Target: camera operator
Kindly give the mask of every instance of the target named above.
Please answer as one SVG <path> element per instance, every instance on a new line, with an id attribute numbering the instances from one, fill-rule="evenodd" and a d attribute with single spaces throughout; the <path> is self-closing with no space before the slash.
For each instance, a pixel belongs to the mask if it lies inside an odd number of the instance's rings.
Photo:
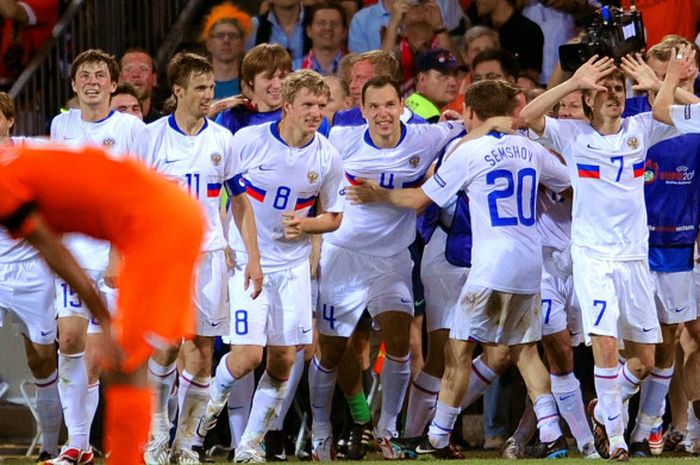
<path id="1" fill-rule="evenodd" d="M 537 24 L 542 30 L 544 37 L 542 72 L 540 78 L 540 83 L 547 83 L 558 61 L 558 47 L 576 36 L 577 32 L 576 19 L 584 17 L 592 12 L 595 6 L 586 0 L 524 0 L 523 15 Z"/>

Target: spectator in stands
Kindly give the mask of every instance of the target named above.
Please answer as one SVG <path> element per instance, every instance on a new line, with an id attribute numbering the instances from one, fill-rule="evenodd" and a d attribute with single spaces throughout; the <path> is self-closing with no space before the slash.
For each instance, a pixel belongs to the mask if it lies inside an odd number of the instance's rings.
<path id="1" fill-rule="evenodd" d="M 304 57 L 309 51 L 311 47 L 311 42 L 304 32 L 305 16 L 309 13 L 299 0 L 269 0 L 269 10 L 252 19 L 252 30 L 246 44 L 246 49 L 250 49 L 254 46 L 264 43 L 279 44 L 289 52 L 292 57 L 293 68 L 298 70 Z"/>
<path id="2" fill-rule="evenodd" d="M 455 57 L 446 49 L 436 48 L 427 51 L 418 58 L 416 84 L 416 91 L 406 99 L 405 105 L 416 114 L 431 123 L 437 122 L 440 117 L 442 107 L 454 99 L 458 90 L 456 75 L 459 65 Z"/>
<path id="3" fill-rule="evenodd" d="M 361 93 L 363 84 L 373 77 L 380 75 L 387 75 L 397 79 L 400 72 L 400 66 L 397 60 L 391 54 L 384 51 L 376 50 L 358 55 L 351 67 L 349 87 L 353 107 L 359 107 L 361 100 Z"/>
<path id="4" fill-rule="evenodd" d="M 364 8 L 355 15 L 350 23 L 349 40 L 349 48 L 351 52 L 360 53 L 380 48 L 383 35 L 389 23 L 396 3 L 402 3 L 408 6 L 415 2 L 409 0 L 380 0 L 375 4 Z M 457 0 L 436 0 L 442 14 L 443 21 L 448 32 L 458 29 L 463 22 L 464 14 Z"/>
<path id="5" fill-rule="evenodd" d="M 516 59 L 509 51 L 502 49 L 489 49 L 478 54 L 474 59 L 472 63 L 472 78 L 473 82 L 490 79 L 500 79 L 505 80 L 512 84 L 516 84 L 517 80 L 520 75 L 520 68 Z"/>
<path id="6" fill-rule="evenodd" d="M 406 0 L 399 0 L 392 5 L 391 18 L 382 38 L 382 49 L 395 54 L 401 65 L 402 75 L 401 85 L 403 96 L 409 95 L 415 88 L 415 76 L 417 71 L 415 67 L 416 57 L 427 50 L 432 48 L 439 47 L 450 50 L 457 56 L 459 53 L 446 29 L 440 9 L 435 0 L 429 0 L 419 5 L 413 3 Z"/>
<path id="7" fill-rule="evenodd" d="M 476 6 L 478 15 L 486 24 L 498 31 L 501 47 L 513 53 L 517 59 L 522 71 L 538 82 L 542 69 L 544 37 L 542 31 L 538 25 L 525 17 L 516 8 L 516 0 L 476 0 Z"/>
<path id="8" fill-rule="evenodd" d="M 473 59 L 479 53 L 485 50 L 499 48 L 500 44 L 498 33 L 494 30 L 488 27 L 481 25 L 470 27 L 464 34 L 464 47 L 462 57 L 468 71 L 459 79 L 460 84 L 458 93 L 455 99 L 443 108 L 456 111 L 462 114 L 463 107 L 464 95 L 472 80 L 471 72 Z"/>
<path id="9" fill-rule="evenodd" d="M 359 107 L 361 102 L 361 95 L 363 85 L 372 78 L 378 76 L 388 76 L 397 81 L 400 71 L 400 67 L 398 61 L 392 54 L 382 50 L 376 50 L 359 54 L 353 63 L 349 87 L 352 100 L 352 106 L 349 110 L 338 112 L 334 119 L 333 124 L 338 126 L 359 125 L 365 124 L 365 120 Z M 405 107 L 400 119 L 405 123 L 426 123 L 423 119 L 414 114 L 410 109 Z"/>
<path id="10" fill-rule="evenodd" d="M 341 59 L 347 54 L 346 44 L 347 36 L 347 21 L 345 11 L 338 3 L 329 3 L 323 2 L 312 7 L 309 12 L 309 21 L 305 31 L 311 42 L 311 48 L 304 58 L 301 64 L 301 69 L 311 69 L 323 75 L 337 74 Z"/>
<path id="11" fill-rule="evenodd" d="M 8 89 L 20 74 L 43 43 L 51 37 L 54 26 L 58 20 L 59 8 L 59 0 L 1 0 L 0 5 L 0 16 L 4 19 L 0 44 L 0 87 Z"/>
<path id="12" fill-rule="evenodd" d="M 552 72 L 558 61 L 558 47 L 572 39 L 577 33 L 575 20 L 590 13 L 594 8 L 587 0 L 559 0 L 555 1 L 525 0 L 525 5 L 522 14 L 537 24 L 542 30 L 544 37 L 542 71 L 538 82 L 546 84 L 551 76 Z"/>
<path id="13" fill-rule="evenodd" d="M 119 78 L 119 82 L 127 82 L 131 84 L 138 90 L 143 112 L 143 121 L 149 123 L 154 121 L 163 115 L 154 107 L 152 100 L 153 89 L 157 84 L 157 76 L 155 71 L 153 59 L 149 53 L 144 49 L 138 48 L 130 48 L 121 56 L 120 65 L 121 70 Z"/>
<path id="14" fill-rule="evenodd" d="M 360 54 L 354 53 L 347 53 L 341 60 L 338 66 L 337 76 L 344 82 L 349 86 L 351 81 L 352 68 L 359 55 Z"/>
<path id="15" fill-rule="evenodd" d="M 472 69 L 472 63 L 477 54 L 485 50 L 490 49 L 500 48 L 500 41 L 498 32 L 488 26 L 478 25 L 467 30 L 464 35 L 464 47 L 463 60 L 470 70 Z"/>
<path id="16" fill-rule="evenodd" d="M 123 82 L 118 84 L 115 90 L 112 94 L 110 102 L 110 108 L 119 112 L 131 114 L 143 121 L 143 110 L 137 89 L 131 84 L 127 82 Z"/>
<path id="17" fill-rule="evenodd" d="M 201 34 L 201 39 L 210 55 L 214 72 L 215 84 L 214 99 L 216 100 L 240 94 L 240 69 L 245 49 L 245 41 L 251 30 L 251 18 L 228 1 L 212 8 L 204 21 Z"/>
<path id="18" fill-rule="evenodd" d="M 541 87 L 539 83 L 535 81 L 528 75 L 521 73 L 518 77 L 516 83 L 518 87 L 526 91 L 537 89 Z"/>

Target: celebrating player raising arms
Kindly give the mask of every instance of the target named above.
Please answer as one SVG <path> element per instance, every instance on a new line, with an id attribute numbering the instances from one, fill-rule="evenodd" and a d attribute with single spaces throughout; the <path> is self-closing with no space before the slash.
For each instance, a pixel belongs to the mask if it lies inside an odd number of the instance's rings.
<path id="1" fill-rule="evenodd" d="M 661 339 L 660 326 L 656 315 L 648 262 L 648 233 L 644 203 L 644 161 L 647 148 L 657 142 L 677 134 L 673 128 L 653 121 L 650 113 L 644 113 L 625 119 L 621 117 L 625 100 L 625 78 L 610 58 L 593 57 L 578 69 L 572 78 L 542 94 L 524 108 L 520 117 L 566 160 L 574 189 L 572 233 L 572 253 L 574 285 L 581 308 L 585 337 L 593 346 L 595 384 L 598 400 L 591 405 L 595 426 L 596 446 L 601 456 L 617 460 L 627 460 L 629 453 L 623 435 L 626 415 L 624 402 L 637 392 L 639 384 L 649 373 L 654 364 L 654 347 Z M 590 121 L 556 120 L 543 115 L 565 95 L 577 90 L 583 91 L 584 110 Z M 618 369 L 618 339 L 624 340 L 628 359 L 622 369 Z"/>
<path id="2" fill-rule="evenodd" d="M 673 49 L 663 84 L 653 104 L 653 114 L 656 119 L 674 125 L 682 133 L 700 133 L 700 98 L 686 105 L 674 105 L 674 96 L 683 77 L 687 75 L 689 70 L 694 64 L 694 50 L 690 47 L 681 47 L 677 50 Z M 695 454 L 700 453 L 700 387 L 697 381 L 700 377 L 700 313 L 695 320 L 683 323 L 689 337 L 683 341 L 686 358 L 684 367 L 685 387 L 689 402 L 687 439 L 690 443 L 690 451 Z M 696 268 L 695 276 L 697 292 L 698 275 Z"/>

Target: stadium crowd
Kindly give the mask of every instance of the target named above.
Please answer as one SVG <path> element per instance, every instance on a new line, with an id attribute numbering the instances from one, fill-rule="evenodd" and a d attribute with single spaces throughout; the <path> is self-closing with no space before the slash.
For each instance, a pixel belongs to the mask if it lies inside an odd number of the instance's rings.
<path id="1" fill-rule="evenodd" d="M 424 453 L 445 459 L 465 458 L 457 418 L 483 399 L 484 449 L 497 450 L 506 459 L 566 457 L 574 449 L 584 458 L 620 461 L 672 452 L 700 454 L 700 274 L 696 249 L 700 216 L 700 107 L 695 17 L 689 1 L 638 2 L 647 30 L 646 52 L 615 59 L 594 55 L 572 73 L 559 66 L 558 46 L 582 41 L 578 22 L 602 7 L 596 0 L 381 0 L 377 2 L 268 0 L 252 18 L 231 1 L 212 6 L 201 25 L 200 46 L 179 51 L 167 62 L 167 100 L 157 99 L 158 78 L 150 51 L 131 47 L 117 60 L 109 50 L 87 49 L 74 58 L 69 78 L 76 97 L 52 120 L 48 141 L 13 134 L 16 111 L 10 95 L 0 92 L 0 324 L 11 314 L 22 331 L 42 434 L 38 464 L 92 465 L 91 427 L 100 403 L 100 379 L 105 380 L 108 464 L 205 464 L 221 441 L 233 463 L 286 461 L 289 437 L 308 429 L 308 451 L 298 455 L 315 461 L 360 460 L 373 450 L 388 460 L 412 459 Z M 73 197 L 62 203 L 33 185 L 29 160 L 56 152 L 136 164 L 178 184 L 199 206 L 204 234 L 192 286 L 164 295 L 165 283 L 183 283 L 180 272 L 187 250 L 167 256 L 184 233 L 176 226 L 153 242 L 152 263 L 135 261 L 149 249 L 139 234 L 152 224 L 126 208 L 115 208 L 114 217 L 81 218 L 78 197 L 109 188 L 133 200 L 135 213 L 154 217 L 129 189 L 148 195 L 125 174 L 102 187 L 88 162 L 82 172 L 66 172 Z M 511 402 L 524 406 L 516 429 L 507 422 Z M 152 292 L 133 293 L 136 283 L 161 282 Z M 137 247 L 112 236 L 116 222 Z M 512 397 L 514 380 L 523 379 L 522 400 Z M 63 234 L 63 245 L 51 243 L 51 227 Z M 19 2 L 31 23 L 33 2 Z M 69 434 L 64 445 L 58 443 L 63 424 Z M 83 272 L 67 272 L 74 259 Z M 179 214 L 171 205 L 162 216 Z"/>

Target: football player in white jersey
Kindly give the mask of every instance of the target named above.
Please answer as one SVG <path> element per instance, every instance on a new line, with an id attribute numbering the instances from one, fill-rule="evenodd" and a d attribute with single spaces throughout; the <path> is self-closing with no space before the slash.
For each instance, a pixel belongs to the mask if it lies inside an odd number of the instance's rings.
<path id="1" fill-rule="evenodd" d="M 556 158 L 536 143 L 523 136 L 492 132 L 487 135 L 465 143 L 458 147 L 436 172 L 422 187 L 398 190 L 382 190 L 375 184 L 353 189 L 349 196 L 357 201 L 368 200 L 360 195 L 362 191 L 371 193 L 369 199 L 377 199 L 406 208 L 422 209 L 432 201 L 440 205 L 446 205 L 456 193 L 464 188 L 469 199 L 473 236 L 472 267 L 460 297 L 461 307 L 455 314 L 448 344 L 445 351 L 446 367 L 433 420 L 429 429 L 428 438 L 437 455 L 444 457 L 449 449 L 449 438 L 467 389 L 473 350 L 477 342 L 487 345 L 504 344 L 509 346 L 511 355 L 525 382 L 537 416 L 541 442 L 546 445 L 546 458 L 567 456 L 568 450 L 560 429 L 556 403 L 551 393 L 546 369 L 537 352 L 537 342 L 541 336 L 541 322 L 539 314 L 539 293 L 542 258 L 539 234 L 535 228 L 537 187 L 541 183 L 558 193 L 566 189 L 570 184 L 565 168 Z M 471 85 L 465 95 L 465 124 L 469 130 L 480 127 L 488 117 L 510 115 L 522 90 L 502 81 L 484 81 Z"/>
<path id="2" fill-rule="evenodd" d="M 453 324 L 454 313 L 458 310 L 461 290 L 467 278 L 470 267 L 465 265 L 471 261 L 471 232 L 467 197 L 455 196 L 443 209 L 431 204 L 430 208 L 436 208 L 440 212 L 424 211 L 424 222 L 438 221 L 425 247 L 421 261 L 420 277 L 424 287 L 426 309 L 425 314 L 428 337 L 427 352 L 424 365 L 413 377 L 409 390 L 404 433 L 405 441 L 417 448 L 422 440 L 425 429 L 432 420 L 445 366 L 444 350 L 449 338 L 449 331 Z M 510 366 L 508 347 L 503 346 L 482 347 L 485 352 L 472 361 L 472 370 L 478 372 L 477 376 L 470 377 L 469 386 L 462 405 L 463 410 L 480 397 L 496 377 Z M 485 135 L 491 131 L 512 131 L 513 120 L 508 117 L 493 117 L 463 137 L 455 139 L 446 147 L 441 160 L 436 165 L 441 164 L 460 145 L 468 141 Z M 459 459 L 465 457 L 458 448 L 451 446 L 447 451 L 446 458 Z M 515 116 L 525 104 L 525 95 L 519 94 L 520 104 L 512 111 Z M 428 227 L 424 234 L 431 231 L 432 227 Z M 440 215 L 433 220 L 433 215 Z M 460 228 L 468 228 L 467 232 Z"/>
<path id="3" fill-rule="evenodd" d="M 135 153 L 144 163 L 179 182 L 201 204 L 206 216 L 207 232 L 202 248 L 203 253 L 197 273 L 195 300 L 198 315 L 196 333 L 193 338 L 182 342 L 184 365 L 179 378 L 179 414 L 177 430 L 170 455 L 171 462 L 181 464 L 199 463 L 199 457 L 193 446 L 199 445 L 195 440 L 197 426 L 204 413 L 208 397 L 214 341 L 214 337 L 227 334 L 229 325 L 227 275 L 225 252 L 226 242 L 219 209 L 221 192 L 225 182 L 232 179 L 239 173 L 240 163 L 233 146 L 233 138 L 229 131 L 205 117 L 213 98 L 214 80 L 213 69 L 206 59 L 196 54 L 180 53 L 171 58 L 167 72 L 169 82 L 177 103 L 173 113 L 148 125 L 138 137 L 135 146 Z M 156 388 L 156 398 L 151 431 L 151 438 L 145 452 L 146 464 L 167 464 L 170 426 L 167 413 L 167 400 L 176 376 L 175 363 L 180 347 L 173 347 L 154 354 L 149 363 L 149 375 Z M 252 279 L 254 285 L 253 298 L 261 291 L 262 277 L 258 257 L 255 224 L 252 207 L 245 197 L 232 199 L 236 222 L 240 225 L 245 246 L 252 257 L 242 275 L 246 290 Z"/>
<path id="4" fill-rule="evenodd" d="M 258 227 L 261 261 L 265 275 L 263 293 L 255 302 L 244 290 L 242 268 L 250 259 L 238 234 L 229 232 L 229 243 L 234 252 L 236 265 L 229 279 L 230 303 L 232 322 L 229 337 L 232 349 L 221 361 L 217 368 L 201 436 L 216 423 L 216 417 L 223 408 L 233 386 L 258 366 L 262 359 L 263 349 L 267 345 L 266 369 L 255 392 L 250 417 L 235 453 L 234 462 L 261 461 L 258 448 L 265 434 L 276 419 L 288 389 L 296 389 L 288 381 L 298 350 L 312 341 L 312 312 L 310 271 L 311 235 L 334 231 L 340 226 L 342 218 L 342 200 L 338 193 L 342 177 L 341 161 L 338 152 L 326 139 L 315 132 L 321 123 L 330 91 L 320 75 L 310 70 L 303 70 L 288 75 L 283 86 L 283 115 L 280 121 L 242 128 L 234 137 L 236 151 L 241 162 L 242 179 L 240 192 L 250 197 Z M 317 197 L 325 208 L 321 215 L 315 216 L 310 213 Z"/>
<path id="5" fill-rule="evenodd" d="M 664 81 L 653 103 L 653 112 L 654 118 L 666 123 L 675 125 L 681 133 L 700 133 L 700 99 L 692 100 L 686 105 L 674 105 L 674 91 L 676 100 L 679 84 L 694 64 L 694 50 L 690 47 L 681 47 L 677 50 L 673 50 L 671 56 Z M 688 416 L 687 439 L 690 443 L 689 451 L 696 454 L 700 453 L 700 385 L 697 381 L 700 377 L 700 305 L 697 306 L 698 318 L 684 323 L 684 333 L 681 339 L 686 357 L 684 367 L 685 388 L 689 403 Z M 698 267 L 696 262 L 695 275 L 696 294 L 700 287 L 698 283 Z"/>
<path id="6" fill-rule="evenodd" d="M 387 353 L 381 376 L 382 396 L 382 412 L 374 435 L 385 459 L 403 458 L 404 449 L 393 440 L 397 435 L 396 422 L 410 377 L 409 330 L 413 315 L 413 298 L 411 290 L 411 263 L 408 248 L 415 238 L 415 211 L 383 205 L 349 206 L 344 211 L 344 222 L 337 231 L 325 235 L 321 253 L 317 324 L 319 331 L 319 352 L 312 362 L 309 374 L 310 393 L 313 417 L 312 448 L 316 459 L 328 460 L 332 458 L 331 444 L 330 406 L 338 365 L 362 312 L 366 308 L 381 327 Z M 333 127 L 330 140 L 340 150 L 345 173 L 344 186 L 353 185 L 360 178 L 371 178 L 386 188 L 398 188 L 421 183 L 429 167 L 446 143 L 464 129 L 460 122 L 434 125 L 404 125 L 400 119 L 403 109 L 399 87 L 389 76 L 378 76 L 367 81 L 363 87 L 362 113 L 368 124 L 359 126 Z"/>
<path id="7" fill-rule="evenodd" d="M 0 327 L 8 312 L 13 314 L 22 334 L 28 366 L 32 375 L 35 388 L 35 400 L 39 423 L 42 432 L 40 453 L 38 459 L 41 463 L 58 455 L 57 445 L 61 422 L 61 406 L 58 390 L 58 375 L 56 361 L 56 327 L 54 301 L 54 277 L 37 251 L 26 242 L 12 239 L 5 230 L 0 230 Z M 0 145 L 25 143 L 26 138 L 10 136 L 15 122 L 15 106 L 11 97 L 5 92 L 0 92 Z"/>
<path id="8" fill-rule="evenodd" d="M 575 296 L 571 266 L 570 250 L 571 234 L 571 212 L 572 204 L 570 196 L 562 196 L 547 189 L 541 189 L 538 193 L 538 216 L 536 226 L 542 239 L 543 265 L 541 288 L 542 345 L 548 364 L 552 393 L 557 403 L 561 415 L 566 421 L 579 449 L 586 458 L 594 458 L 599 457 L 594 445 L 593 437 L 586 415 L 579 381 L 574 375 L 573 353 L 572 346 L 576 346 L 583 342 L 583 333 L 580 310 Z M 582 105 L 582 92 L 575 92 L 568 95 L 559 102 L 557 113 L 558 119 L 571 119 L 586 120 Z"/>
<path id="9" fill-rule="evenodd" d="M 85 336 L 99 331 L 86 306 L 73 290 L 62 279 L 57 279 L 55 303 L 58 317 L 59 341 L 59 389 L 69 440 L 60 456 L 49 463 L 61 465 L 72 459 L 84 464 L 93 460 L 89 445 L 90 427 L 99 401 L 99 370 L 91 356 L 91 336 Z M 108 148 L 115 157 L 123 157 L 132 150 L 135 136 L 145 125 L 137 118 L 110 109 L 110 94 L 116 88 L 119 71 L 118 65 L 114 57 L 101 50 L 93 49 L 81 53 L 74 59 L 71 69 L 71 83 L 80 107 L 57 115 L 51 123 L 51 140 L 75 146 L 95 145 Z M 110 247 L 108 243 L 72 233 L 66 237 L 66 243 L 81 265 L 93 280 L 113 311 L 116 296 L 111 279 L 116 269 L 110 261 Z"/>
<path id="10" fill-rule="evenodd" d="M 627 414 L 624 402 L 638 391 L 640 382 L 647 376 L 654 365 L 655 344 L 661 341 L 661 332 L 653 298 L 653 289 L 648 262 L 648 233 L 646 211 L 644 203 L 644 164 L 647 148 L 655 143 L 678 134 L 674 128 L 654 121 L 649 113 L 642 113 L 629 118 L 621 118 L 625 102 L 625 77 L 614 65 L 612 59 L 593 57 L 578 69 L 572 78 L 546 92 L 531 102 L 520 114 L 523 119 L 546 143 L 563 156 L 568 166 L 574 190 L 572 233 L 572 254 L 574 285 L 581 310 L 585 339 L 593 345 L 594 364 L 594 379 L 598 398 L 589 405 L 594 423 L 594 434 L 599 455 L 620 461 L 628 460 L 629 452 L 623 434 Z M 584 110 L 590 121 L 558 120 L 544 116 L 548 109 L 566 95 L 576 90 L 583 91 Z M 628 361 L 618 369 L 618 339 L 624 340 Z"/>

